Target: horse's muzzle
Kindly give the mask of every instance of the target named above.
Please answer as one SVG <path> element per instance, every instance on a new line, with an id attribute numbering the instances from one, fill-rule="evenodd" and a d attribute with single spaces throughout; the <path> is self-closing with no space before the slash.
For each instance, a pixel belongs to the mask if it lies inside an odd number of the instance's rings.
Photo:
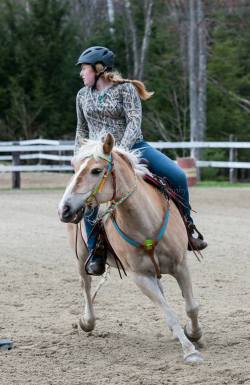
<path id="1" fill-rule="evenodd" d="M 69 223 L 75 223 L 75 224 L 79 223 L 83 216 L 85 211 L 85 206 L 83 206 L 79 209 L 76 211 L 72 210 L 72 208 L 70 205 L 66 204 L 65 204 L 61 210 L 59 210 L 59 217 L 62 222 Z"/>

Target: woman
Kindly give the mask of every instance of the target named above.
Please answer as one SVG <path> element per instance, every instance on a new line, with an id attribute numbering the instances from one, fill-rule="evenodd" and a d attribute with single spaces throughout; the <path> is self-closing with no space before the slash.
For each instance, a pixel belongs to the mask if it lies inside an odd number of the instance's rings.
<path id="1" fill-rule="evenodd" d="M 139 149 L 142 157 L 148 162 L 148 166 L 151 172 L 161 177 L 166 177 L 174 189 L 182 198 L 189 241 L 192 249 L 203 250 L 207 245 L 202 236 L 197 238 L 193 236 L 196 229 L 190 214 L 188 189 L 186 176 L 180 167 L 168 157 L 152 147 L 143 140 L 141 129 L 141 99 L 146 100 L 151 97 L 153 93 L 147 92 L 142 82 L 135 80 L 123 79 L 119 73 L 113 71 L 114 53 L 107 48 L 98 46 L 88 48 L 79 57 L 77 64 L 81 66 L 80 74 L 85 86 L 78 92 L 76 100 L 77 124 L 75 144 L 75 154 L 77 154 L 82 138 L 98 139 L 110 131 L 115 138 L 116 144 L 128 150 Z M 103 246 L 96 247 L 96 235 L 92 234 L 93 222 L 97 216 L 98 208 L 96 208 L 91 215 L 84 218 L 88 240 L 88 247 L 90 254 L 86 267 L 87 274 L 100 275 L 105 271 L 105 251 Z"/>

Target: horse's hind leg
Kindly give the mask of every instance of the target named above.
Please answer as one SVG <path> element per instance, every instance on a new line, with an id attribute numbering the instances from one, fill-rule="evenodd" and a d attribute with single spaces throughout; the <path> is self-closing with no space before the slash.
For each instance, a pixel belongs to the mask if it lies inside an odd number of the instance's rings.
<path id="1" fill-rule="evenodd" d="M 201 338 L 202 334 L 202 330 L 199 323 L 198 318 L 199 305 L 195 300 L 193 296 L 192 285 L 189 270 L 186 263 L 185 257 L 180 265 L 178 265 L 174 274 L 175 277 L 181 289 L 183 297 L 184 297 L 185 303 L 186 312 L 190 320 L 185 327 L 185 333 L 191 341 L 197 341 Z"/>
<path id="2" fill-rule="evenodd" d="M 169 306 L 166 300 L 161 286 L 159 281 L 156 277 L 152 276 L 146 276 L 138 275 L 134 273 L 133 276 L 134 281 L 144 294 L 149 297 L 152 301 L 160 307 L 164 314 L 168 326 L 173 333 L 174 337 L 178 338 L 182 346 L 184 357 L 185 362 L 192 362 L 201 361 L 202 357 L 200 353 L 196 350 L 194 345 L 191 342 L 186 336 L 175 313 L 173 311 Z"/>

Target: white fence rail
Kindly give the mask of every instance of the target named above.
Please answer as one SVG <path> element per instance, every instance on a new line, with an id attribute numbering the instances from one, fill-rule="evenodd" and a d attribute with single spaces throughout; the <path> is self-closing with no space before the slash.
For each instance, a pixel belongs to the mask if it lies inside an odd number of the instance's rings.
<path id="1" fill-rule="evenodd" d="M 13 188 L 20 188 L 20 172 L 42 172 L 49 171 L 51 172 L 68 171 L 72 170 L 70 163 L 73 153 L 74 146 L 73 142 L 66 141 L 39 139 L 15 142 L 0 142 L 0 173 L 12 173 L 12 181 Z M 197 167 L 229 168 L 232 174 L 235 169 L 250 169 L 250 162 L 240 162 L 234 161 L 234 154 L 237 149 L 250 149 L 250 142 L 148 142 L 154 147 L 161 150 L 166 149 L 177 149 L 212 148 L 222 148 L 229 149 L 229 162 L 221 161 L 200 160 L 196 162 Z M 22 164 L 26 160 L 31 161 L 37 160 L 36 164 Z M 41 161 L 52 162 L 57 164 L 42 164 Z"/>

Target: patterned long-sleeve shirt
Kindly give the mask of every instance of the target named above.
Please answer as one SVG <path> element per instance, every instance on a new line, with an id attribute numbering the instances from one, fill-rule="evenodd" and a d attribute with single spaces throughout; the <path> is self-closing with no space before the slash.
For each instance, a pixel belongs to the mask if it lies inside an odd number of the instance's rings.
<path id="1" fill-rule="evenodd" d="M 124 83 L 122 84 L 113 84 L 110 88 L 100 91 L 87 87 L 83 87 L 78 93 L 76 99 L 77 125 L 75 143 L 75 153 L 77 153 L 81 144 L 81 140 L 86 138 L 90 139 L 97 140 L 105 136 L 108 132 L 112 133 L 116 141 L 116 144 L 126 149 L 130 149 L 137 142 L 141 141 L 143 138 L 141 130 L 141 119 L 142 111 L 140 98 L 135 87 L 130 83 Z"/>

